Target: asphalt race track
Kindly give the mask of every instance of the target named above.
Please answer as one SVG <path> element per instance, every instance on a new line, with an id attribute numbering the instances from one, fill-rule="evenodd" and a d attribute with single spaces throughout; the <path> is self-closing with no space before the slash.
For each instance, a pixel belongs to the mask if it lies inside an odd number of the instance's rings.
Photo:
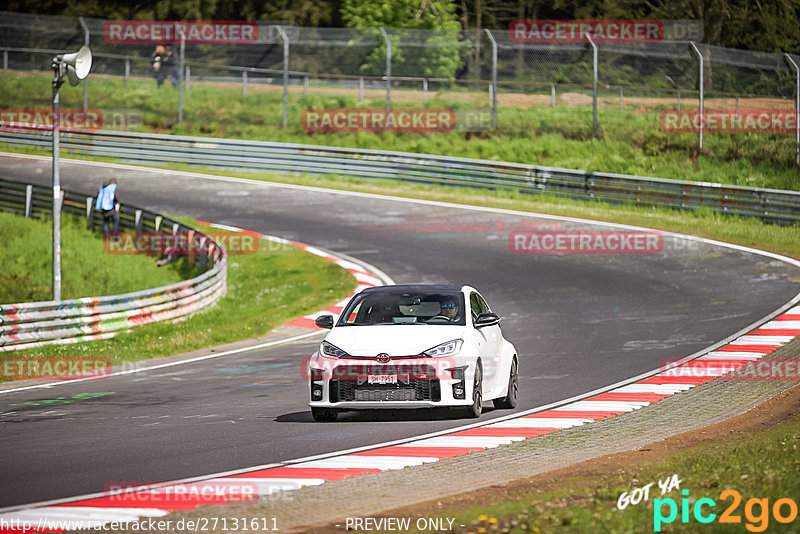
<path id="1" fill-rule="evenodd" d="M 238 183 L 62 162 L 62 187 L 94 195 L 100 183 L 116 175 L 122 201 L 173 214 L 187 215 L 297 240 L 347 254 L 375 265 L 400 283 L 421 282 L 469 283 L 480 289 L 503 319 L 503 332 L 520 350 L 520 410 L 571 397 L 657 368 L 662 359 L 683 357 L 717 342 L 777 309 L 797 293 L 800 273 L 795 267 L 758 255 L 692 241 L 665 239 L 663 252 L 651 254 L 512 254 L 507 239 L 512 229 L 551 229 L 556 221 L 253 183 Z M 0 395 L 0 508 L 102 491 L 109 482 L 150 482 L 170 480 L 283 461 L 455 427 L 470 421 L 448 419 L 437 413 L 351 414 L 332 424 L 313 423 L 307 407 L 307 390 L 301 375 L 300 360 L 312 352 L 320 338 L 154 371 Z M 0 177 L 49 184 L 50 161 L 0 156 Z M 481 421 L 509 413 L 487 410 Z"/>

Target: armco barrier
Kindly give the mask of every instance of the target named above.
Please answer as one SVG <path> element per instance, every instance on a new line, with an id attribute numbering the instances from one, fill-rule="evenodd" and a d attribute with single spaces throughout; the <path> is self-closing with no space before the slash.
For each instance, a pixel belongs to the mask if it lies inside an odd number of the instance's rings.
<path id="1" fill-rule="evenodd" d="M 725 214 L 757 217 L 765 221 L 792 224 L 800 221 L 800 192 L 645 177 L 433 155 L 270 142 L 106 131 L 89 132 L 73 131 L 61 134 L 61 146 L 64 151 L 80 154 L 111 157 L 131 163 L 157 165 L 176 163 L 222 169 L 349 176 L 365 179 L 392 179 L 424 183 L 492 189 L 514 190 L 526 193 L 546 193 L 560 196 L 681 209 L 706 209 Z M 49 132 L 45 131 L 0 131 L 0 143 L 22 146 L 49 148 L 51 144 Z"/>
<path id="2" fill-rule="evenodd" d="M 187 257 L 209 267 L 204 273 L 194 278 L 165 286 L 120 295 L 16 304 L 0 304 L 0 352 L 23 349 L 49 344 L 65 344 L 112 337 L 120 331 L 155 322 L 181 318 L 216 302 L 226 293 L 227 260 L 224 249 L 215 241 L 197 230 L 152 212 L 126 205 L 120 209 L 120 228 L 139 231 L 156 231 L 185 232 L 205 254 Z M 52 211 L 52 188 L 0 179 L 0 210 L 34 216 Z M 89 227 L 100 223 L 100 215 L 93 212 L 93 198 L 62 190 L 62 210 L 86 216 Z"/>

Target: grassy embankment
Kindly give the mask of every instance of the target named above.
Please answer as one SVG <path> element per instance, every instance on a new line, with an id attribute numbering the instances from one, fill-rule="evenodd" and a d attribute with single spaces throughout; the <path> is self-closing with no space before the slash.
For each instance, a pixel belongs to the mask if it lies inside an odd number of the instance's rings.
<path id="1" fill-rule="evenodd" d="M 645 107 L 630 105 L 623 113 L 613 104 L 600 110 L 598 140 L 591 137 L 591 107 L 532 105 L 526 108 L 499 107 L 497 130 L 478 134 L 458 132 L 424 135 L 409 133 L 306 134 L 299 125 L 301 110 L 309 108 L 369 107 L 384 108 L 383 96 L 361 103 L 357 102 L 357 95 L 329 96 L 315 93 L 305 96 L 295 90 L 290 93 L 289 129 L 280 130 L 282 97 L 278 87 L 250 84 L 247 96 L 235 84 L 203 83 L 193 82 L 185 96 L 184 123 L 177 124 L 178 91 L 167 85 L 157 89 L 153 80 L 132 79 L 126 87 L 123 80 L 96 76 L 89 83 L 89 107 L 105 110 L 108 124 L 111 110 L 133 110 L 143 117 L 143 124 L 134 128 L 140 131 L 356 147 L 440 154 L 591 170 L 785 189 L 800 189 L 799 173 L 794 161 L 794 137 L 790 134 L 753 133 L 749 134 L 708 134 L 702 155 L 697 152 L 697 134 L 667 134 L 659 129 L 658 110 L 676 107 L 666 103 Z M 0 96 L 6 108 L 37 107 L 49 109 L 49 76 L 34 74 L 16 74 L 0 78 Z M 486 97 L 464 98 L 464 94 L 442 93 L 430 97 L 425 107 L 486 108 Z M 62 108 L 82 106 L 82 90 L 65 86 L 62 90 Z M 421 98 L 415 103 L 397 102 L 396 107 L 422 105 Z"/>
<path id="2" fill-rule="evenodd" d="M 80 344 L 47 346 L 18 352 L 13 356 L 73 356 L 77 354 L 109 357 L 114 364 L 174 354 L 260 336 L 290 319 L 329 306 L 346 295 L 357 284 L 350 274 L 333 263 L 293 247 L 262 241 L 256 254 L 229 256 L 227 295 L 214 306 L 178 323 L 159 323 L 138 327 L 113 339 Z M 154 256 L 111 255 L 104 252 L 101 232 L 90 233 L 83 228 L 83 220 L 66 215 L 62 220 L 62 252 L 63 296 L 67 298 L 120 293 L 165 285 L 197 274 L 185 260 L 158 269 Z M 50 299 L 50 220 L 27 220 L 19 216 L 0 213 L 0 223 L 5 237 L 0 243 L 0 303 Z"/>

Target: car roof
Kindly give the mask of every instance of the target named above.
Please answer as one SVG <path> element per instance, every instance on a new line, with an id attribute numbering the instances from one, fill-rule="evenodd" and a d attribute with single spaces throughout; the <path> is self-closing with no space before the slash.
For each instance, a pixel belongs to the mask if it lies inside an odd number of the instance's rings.
<path id="1" fill-rule="evenodd" d="M 418 291 L 444 291 L 461 292 L 463 287 L 463 286 L 452 284 L 404 284 L 402 285 L 393 285 L 370 287 L 363 290 L 363 293 L 382 292 L 386 292 L 407 291 L 411 292 Z"/>

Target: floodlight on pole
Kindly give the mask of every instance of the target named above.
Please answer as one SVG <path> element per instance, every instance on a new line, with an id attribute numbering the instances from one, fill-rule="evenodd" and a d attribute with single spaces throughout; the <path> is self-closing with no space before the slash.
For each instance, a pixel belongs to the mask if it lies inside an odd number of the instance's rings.
<path id="1" fill-rule="evenodd" d="M 52 276 L 52 288 L 53 300 L 57 301 L 61 300 L 61 279 L 60 214 L 62 198 L 62 193 L 60 187 L 59 164 L 59 136 L 60 132 L 59 91 L 66 75 L 71 85 L 75 86 L 88 76 L 92 65 L 92 56 L 91 51 L 87 46 L 83 46 L 77 52 L 57 55 L 53 58 L 52 65 L 54 76 L 52 83 L 53 101 L 52 155 L 53 219 Z"/>

